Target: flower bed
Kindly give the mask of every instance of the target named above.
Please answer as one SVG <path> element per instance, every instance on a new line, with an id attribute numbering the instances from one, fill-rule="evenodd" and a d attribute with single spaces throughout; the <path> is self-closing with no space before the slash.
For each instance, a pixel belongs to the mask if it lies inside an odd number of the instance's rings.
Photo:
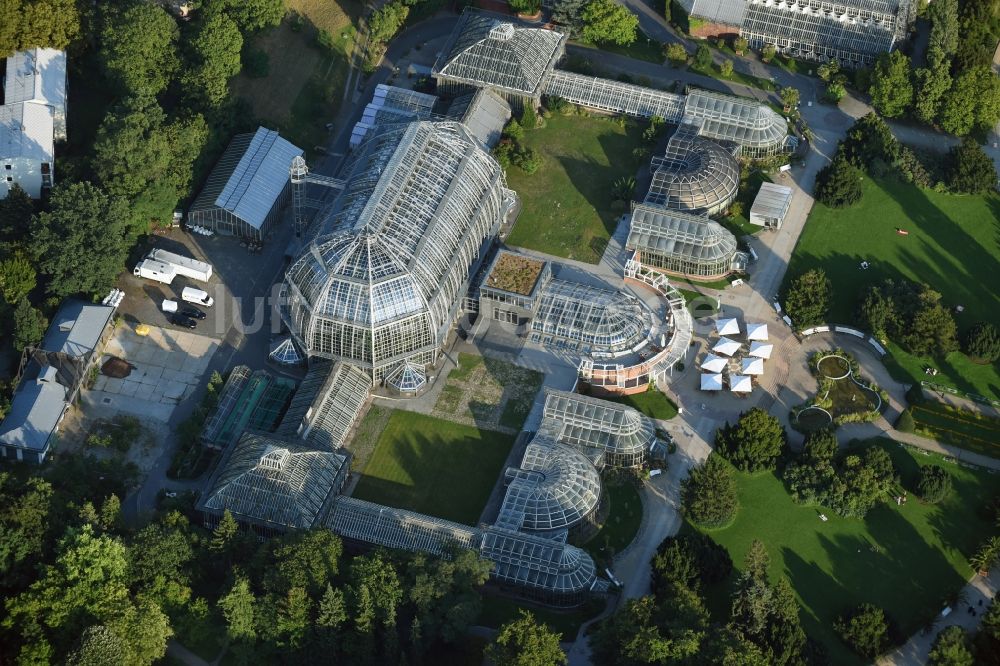
<path id="1" fill-rule="evenodd" d="M 851 423 L 876 421 L 888 397 L 886 392 L 870 381 L 861 377 L 859 364 L 853 356 L 841 349 L 834 349 L 815 353 L 809 358 L 809 367 L 818 382 L 818 390 L 813 399 L 792 409 L 791 423 L 798 431 L 807 432 L 815 430 L 818 420 L 815 416 L 817 408 L 826 413 L 834 426 Z M 804 414 L 808 414 L 807 418 L 799 419 Z"/>

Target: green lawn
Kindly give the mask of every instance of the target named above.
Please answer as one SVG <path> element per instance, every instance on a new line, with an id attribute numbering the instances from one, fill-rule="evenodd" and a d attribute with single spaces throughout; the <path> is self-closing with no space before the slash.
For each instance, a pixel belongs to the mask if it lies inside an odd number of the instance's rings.
<path id="1" fill-rule="evenodd" d="M 911 411 L 918 429 L 918 434 L 929 436 L 941 442 L 959 447 L 973 452 L 1000 458 L 1000 420 L 992 418 L 976 413 L 956 409 L 937 401 L 930 400 L 911 407 Z"/>
<path id="2" fill-rule="evenodd" d="M 892 179 L 874 180 L 866 176 L 863 183 L 863 200 L 850 208 L 835 210 L 816 203 L 795 249 L 785 279 L 791 279 L 814 267 L 823 268 L 835 286 L 829 320 L 838 323 L 852 323 L 855 306 L 863 289 L 887 278 L 904 278 L 927 283 L 941 293 L 947 306 L 963 305 L 965 311 L 955 315 L 961 331 L 978 321 L 989 321 L 1000 327 L 1000 290 L 993 288 L 1000 265 L 1000 222 L 1000 195 L 960 196 L 938 193 Z M 891 348 L 896 361 L 889 366 L 901 381 L 915 382 L 926 379 L 973 393 L 1000 398 L 1000 363 L 989 366 L 976 365 L 957 352 L 940 361 L 914 357 Z M 939 375 L 929 379 L 922 370 L 929 365 L 940 369 Z M 863 259 L 872 265 L 867 271 L 858 267 Z M 897 227 L 910 232 L 906 237 L 896 233 Z"/>
<path id="3" fill-rule="evenodd" d="M 742 209 L 738 214 L 731 214 L 718 220 L 721 224 L 738 238 L 743 235 L 753 235 L 762 231 L 763 227 L 753 224 L 749 220 L 750 210 L 762 184 L 766 182 L 772 182 L 771 178 L 765 173 L 756 168 L 752 171 L 744 169 L 741 175 L 739 189 L 736 200 L 740 205 Z"/>
<path id="4" fill-rule="evenodd" d="M 644 414 L 652 418 L 665 420 L 673 418 L 677 415 L 677 406 L 664 394 L 654 388 L 641 393 L 612 397 L 608 400 L 632 407 Z"/>
<path id="5" fill-rule="evenodd" d="M 871 602 L 885 609 L 899 624 L 903 634 L 908 636 L 941 611 L 950 595 L 958 591 L 972 574 L 966 558 L 994 528 L 978 513 L 1000 490 L 1000 477 L 945 462 L 939 457 L 912 452 L 886 439 L 874 444 L 887 447 L 911 499 L 906 505 L 884 504 L 872 510 L 864 520 L 843 518 L 826 509 L 794 504 L 779 478 L 770 472 L 754 476 L 738 473 L 740 509 L 733 525 L 710 533 L 714 539 L 727 548 L 739 568 L 752 539 L 761 539 L 771 556 L 771 578 L 788 577 L 800 601 L 805 631 L 828 647 L 831 664 L 862 664 L 836 637 L 831 624 L 839 613 L 862 602 Z M 919 467 L 929 463 L 941 464 L 952 476 L 955 491 L 939 505 L 923 505 L 913 491 Z M 708 589 L 709 604 L 719 620 L 726 617 L 735 572 L 730 581 Z M 820 512 L 828 516 L 828 522 L 819 521 Z"/>
<path id="6" fill-rule="evenodd" d="M 633 150 L 642 144 L 642 124 L 630 120 L 623 129 L 614 119 L 603 117 L 565 116 L 554 114 L 543 128 L 525 131 L 523 143 L 544 155 L 544 165 L 530 176 L 514 166 L 508 170 L 508 185 L 518 193 L 523 206 L 514 228 L 507 241 L 510 245 L 521 246 L 558 256 L 593 263 L 598 262 L 621 215 L 626 211 L 612 207 L 612 187 L 617 178 L 634 176 L 642 161 L 633 155 Z"/>
<path id="7" fill-rule="evenodd" d="M 513 443 L 513 437 L 411 412 L 394 410 L 380 436 L 353 494 L 357 498 L 424 513 L 471 525 L 475 525 Z"/>
<path id="8" fill-rule="evenodd" d="M 584 546 L 597 563 L 605 562 L 618 553 L 622 552 L 634 539 L 639 529 L 642 518 L 642 504 L 638 490 L 630 483 L 621 483 L 617 484 L 605 483 L 604 488 L 610 506 L 608 516 L 601 528 Z"/>
<path id="9" fill-rule="evenodd" d="M 713 316 L 719 312 L 718 301 L 714 296 L 705 295 L 699 291 L 687 289 L 678 289 L 685 300 L 693 317 L 698 318 Z"/>
<path id="10" fill-rule="evenodd" d="M 758 77 L 735 70 L 728 77 L 723 75 L 720 70 L 719 65 L 713 62 L 708 67 L 702 68 L 696 66 L 692 64 L 689 68 L 691 72 L 724 81 L 734 82 L 767 91 L 775 91 L 775 85 L 768 79 Z"/>
<path id="11" fill-rule="evenodd" d="M 665 59 L 662 43 L 648 37 L 640 31 L 635 42 L 626 46 L 611 44 L 596 46 L 587 42 L 579 41 L 571 41 L 574 45 L 594 50 L 593 57 L 598 60 L 600 56 L 599 51 L 605 51 L 639 60 L 655 63 L 662 63 Z"/>

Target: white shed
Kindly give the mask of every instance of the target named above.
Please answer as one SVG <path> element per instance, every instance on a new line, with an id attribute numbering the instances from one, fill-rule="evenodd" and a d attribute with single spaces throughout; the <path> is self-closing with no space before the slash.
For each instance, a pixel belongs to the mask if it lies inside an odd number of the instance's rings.
<path id="1" fill-rule="evenodd" d="M 792 188 L 769 182 L 763 182 L 751 207 L 749 221 L 753 224 L 765 227 L 780 228 L 788 211 L 792 197 Z"/>

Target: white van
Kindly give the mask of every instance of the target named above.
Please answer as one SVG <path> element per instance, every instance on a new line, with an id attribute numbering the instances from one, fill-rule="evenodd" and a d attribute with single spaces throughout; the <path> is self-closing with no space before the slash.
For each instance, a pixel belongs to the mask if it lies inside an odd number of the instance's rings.
<path id="1" fill-rule="evenodd" d="M 181 297 L 184 301 L 208 307 L 211 307 L 214 303 L 214 299 L 211 297 L 203 290 L 191 287 L 184 287 L 182 291 Z"/>

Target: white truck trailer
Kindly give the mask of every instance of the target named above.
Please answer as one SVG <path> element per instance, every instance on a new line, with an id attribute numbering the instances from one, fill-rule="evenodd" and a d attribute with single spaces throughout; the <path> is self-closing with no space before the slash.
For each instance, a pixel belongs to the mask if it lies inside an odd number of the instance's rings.
<path id="1" fill-rule="evenodd" d="M 170 264 L 176 267 L 176 273 L 201 282 L 207 282 L 211 279 L 213 272 L 213 268 L 211 264 L 190 258 L 161 249 L 154 249 L 147 254 L 147 259 Z"/>
<path id="2" fill-rule="evenodd" d="M 162 262 L 150 259 L 143 259 L 134 269 L 133 274 L 139 277 L 156 281 L 170 285 L 177 274 L 177 269 L 175 265 Z"/>

